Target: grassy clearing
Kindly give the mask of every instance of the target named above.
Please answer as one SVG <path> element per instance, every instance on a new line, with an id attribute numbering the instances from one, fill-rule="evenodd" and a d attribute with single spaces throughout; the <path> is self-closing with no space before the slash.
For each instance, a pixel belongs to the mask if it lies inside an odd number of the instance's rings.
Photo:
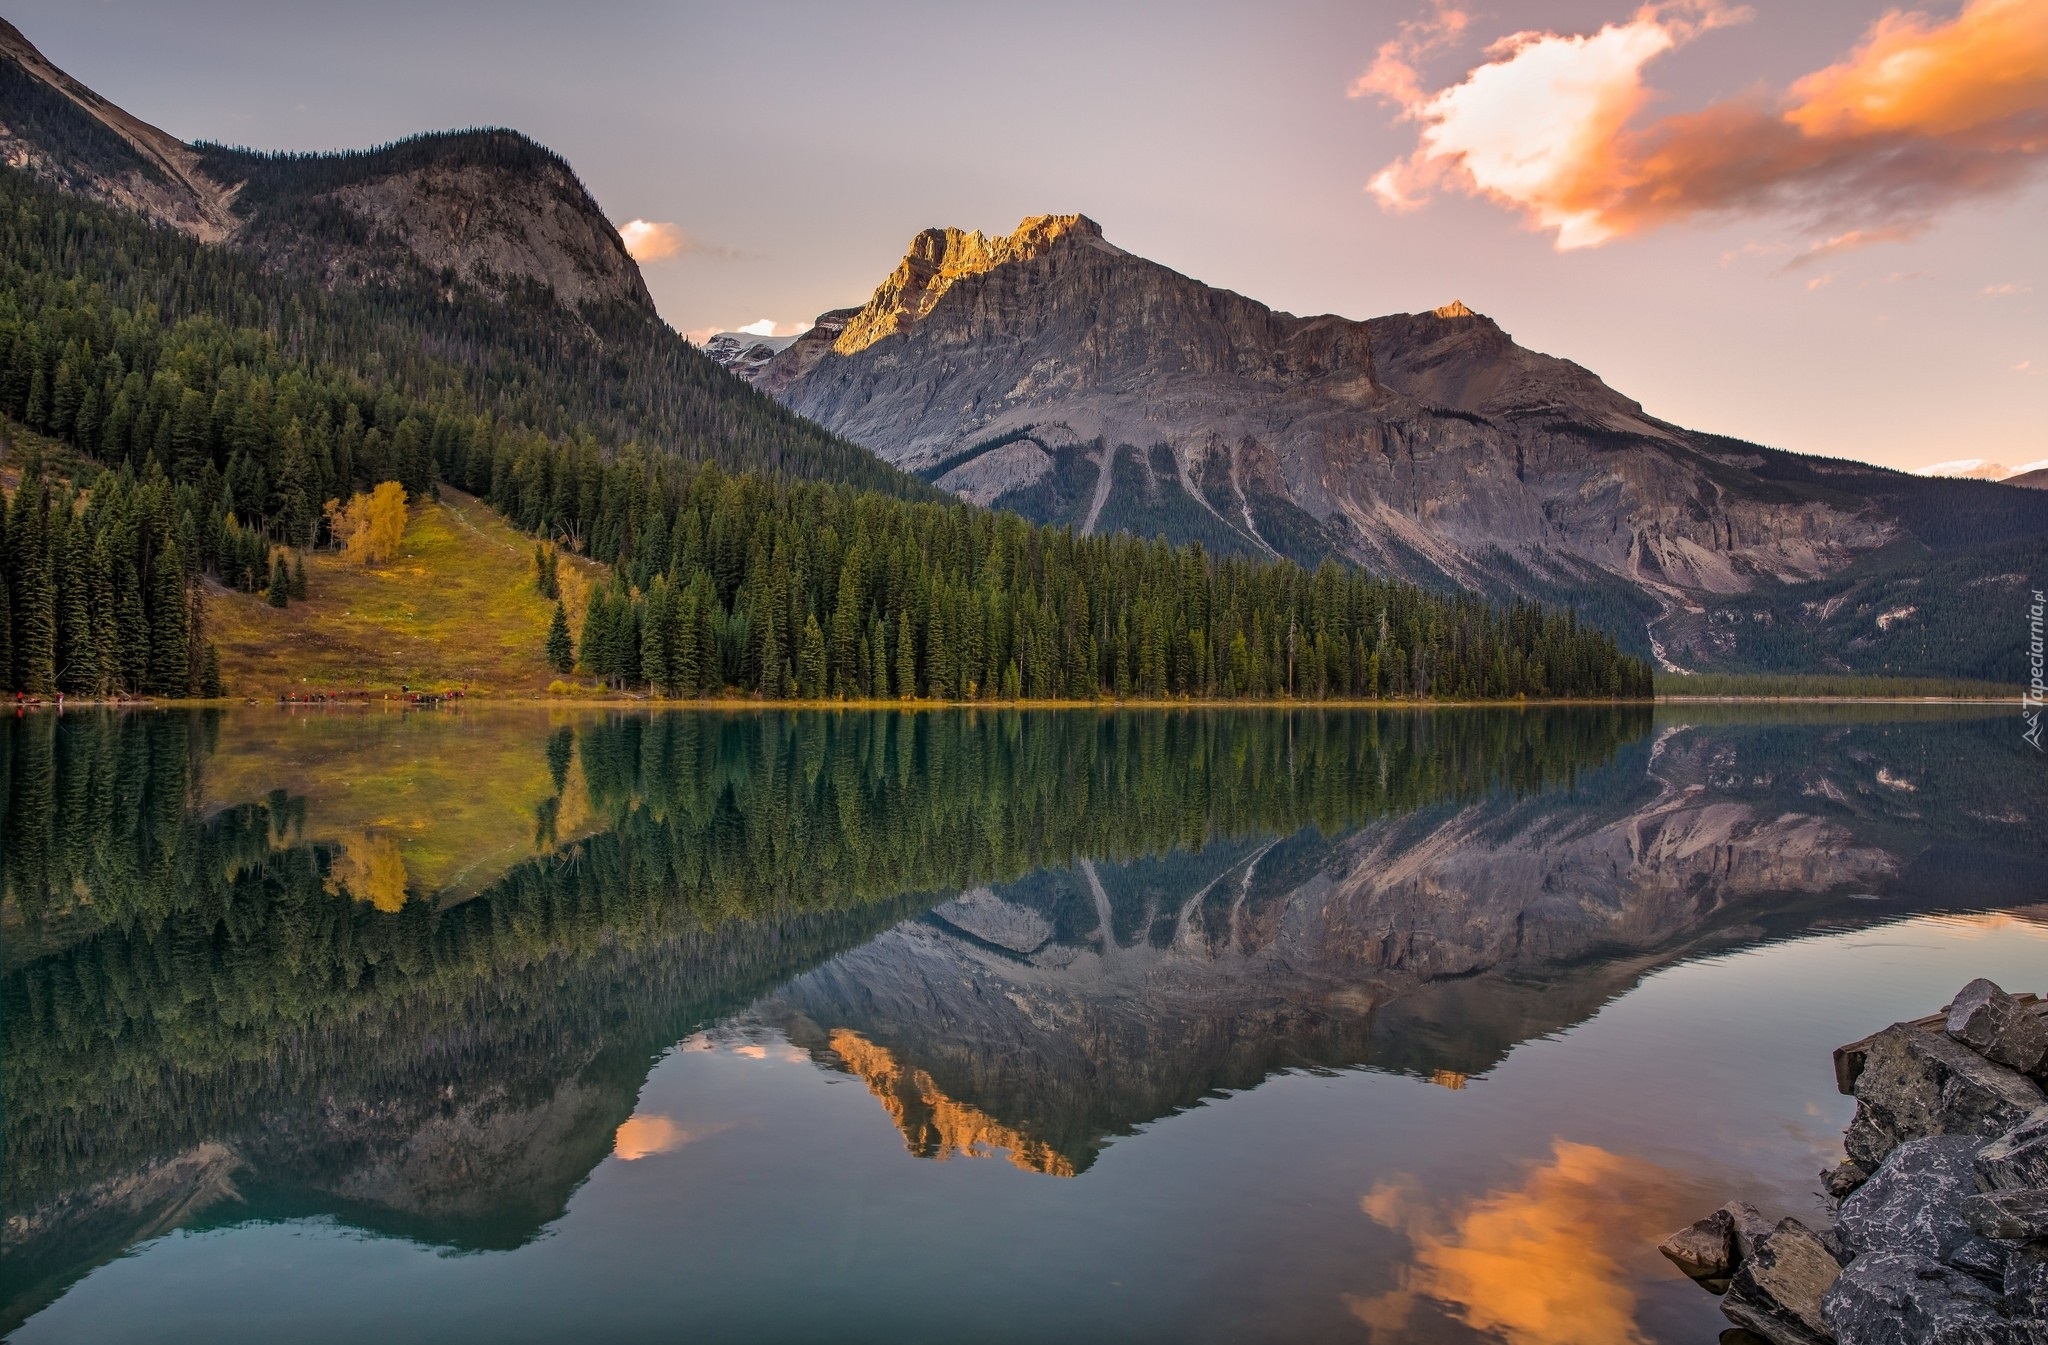
<path id="1" fill-rule="evenodd" d="M 223 715 L 218 744 L 206 768 L 203 791 L 208 808 L 263 801 L 279 791 L 291 799 L 291 824 L 278 843 L 321 842 L 340 846 L 346 882 L 360 899 L 392 903 L 408 894 L 436 894 L 445 900 L 471 895 L 517 863 L 586 833 L 592 827 L 580 767 L 572 756 L 558 805 L 544 815 L 541 808 L 556 792 L 545 750 L 551 730 L 584 720 L 539 708 L 463 713 L 451 709 L 418 711 L 374 701 L 367 706 L 262 708 Z"/>
<path id="2" fill-rule="evenodd" d="M 543 649 L 553 604 L 535 591 L 531 541 L 474 498 L 444 488 L 441 501 L 424 501 L 412 507 L 400 551 L 388 564 L 362 566 L 331 552 L 308 554 L 308 599 L 283 609 L 269 607 L 263 596 L 212 589 L 209 612 L 211 636 L 219 646 L 224 677 L 232 696 L 265 699 L 292 692 L 462 688 L 485 693 L 540 694 L 555 675 L 546 666 Z M 580 629 L 582 603 L 590 585 L 604 576 L 604 567 L 564 554 L 560 578 L 573 629 Z"/>

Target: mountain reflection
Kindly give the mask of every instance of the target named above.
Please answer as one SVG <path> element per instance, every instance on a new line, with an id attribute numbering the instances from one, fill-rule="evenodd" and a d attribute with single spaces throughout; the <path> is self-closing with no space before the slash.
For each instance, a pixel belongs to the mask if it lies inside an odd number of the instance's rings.
<path id="1" fill-rule="evenodd" d="M 1652 966 L 1700 948 L 1930 905 L 2011 905 L 2040 863 L 2038 782 L 2008 752 L 1959 753 L 1953 718 L 1663 725 L 1638 709 L 1440 712 L 304 715 L 264 712 L 26 717 L 0 729 L 5 1114 L 0 1328 L 17 1322 L 94 1264 L 170 1227 L 316 1213 L 438 1245 L 488 1250 L 531 1240 L 599 1161 L 665 1154 L 710 1133 L 634 1107 L 652 1059 L 682 1041 L 797 1052 L 862 1082 L 914 1156 L 998 1158 L 1046 1175 L 1082 1174 L 1112 1137 L 1281 1069 L 1371 1066 L 1459 1085 L 1529 1037 L 1578 1022 Z"/>

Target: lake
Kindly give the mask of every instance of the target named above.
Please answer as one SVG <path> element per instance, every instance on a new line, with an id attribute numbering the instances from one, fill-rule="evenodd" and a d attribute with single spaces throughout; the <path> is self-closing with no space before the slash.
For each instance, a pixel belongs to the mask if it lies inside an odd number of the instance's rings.
<path id="1" fill-rule="evenodd" d="M 1607 1345 L 1712 1341 L 1726 1322 L 1653 1248 L 1659 1237 L 1732 1197 L 1810 1217 L 1853 1104 L 1834 1091 L 1829 1051 L 1894 1020 L 1932 1012 L 1973 976 L 2048 991 L 2048 774 L 2012 707 L 1708 707 L 1375 711 L 572 712 L 488 707 L 410 713 L 377 707 L 28 715 L 0 727 L 0 883 L 4 883 L 4 1157 L 0 1327 L 13 1342 L 1338 1341 Z"/>

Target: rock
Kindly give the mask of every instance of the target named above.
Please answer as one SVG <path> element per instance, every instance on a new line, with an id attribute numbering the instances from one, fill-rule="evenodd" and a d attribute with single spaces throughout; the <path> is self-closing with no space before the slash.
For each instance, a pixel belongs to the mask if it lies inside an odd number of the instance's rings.
<path id="1" fill-rule="evenodd" d="M 1880 1251 L 1913 1253 L 1996 1281 L 2002 1276 L 2008 1252 L 1973 1228 L 1964 1212 L 1965 1202 L 1977 1196 L 1973 1159 L 1984 1142 L 1968 1136 L 1940 1136 L 1901 1144 L 1874 1175 L 1839 1207 L 1835 1222 L 1851 1255 L 1858 1257 Z"/>
<path id="2" fill-rule="evenodd" d="M 2016 1249 L 2008 1261 L 2003 1285 L 2008 1313 L 2018 1317 L 2048 1317 L 2048 1242 L 2035 1241 Z"/>
<path id="3" fill-rule="evenodd" d="M 1825 1324 L 1840 1345 L 2015 1345 L 2010 1322 L 2000 1313 L 1997 1293 L 1968 1274 L 1911 1252 L 1880 1251 L 1856 1257 L 1842 1272 L 1825 1295 L 1822 1312 Z"/>
<path id="4" fill-rule="evenodd" d="M 1981 1184 L 1994 1189 L 2048 1188 L 2048 1107 L 2034 1112 L 2015 1128 L 1982 1149 L 1977 1156 L 1976 1167 Z"/>
<path id="5" fill-rule="evenodd" d="M 1960 1209 L 1969 1226 L 1984 1238 L 2015 1241 L 2048 1238 L 2048 1190 L 1997 1190 L 1990 1192 L 1971 1194 L 1961 1204 Z M 2000 1257 L 2000 1270 L 2002 1274 L 2004 1258 Z"/>
<path id="6" fill-rule="evenodd" d="M 1834 1339 L 1823 1318 L 1822 1301 L 1841 1272 L 1839 1263 L 1815 1234 L 1797 1220 L 1788 1218 L 1755 1244 L 1754 1251 L 1741 1262 L 1722 1301 L 1722 1312 L 1737 1325 L 1777 1345 L 1820 1345 Z"/>
<path id="7" fill-rule="evenodd" d="M 1946 1022 L 1947 1035 L 1993 1062 L 2029 1074 L 2039 1074 L 2048 1060 L 2048 1026 L 1994 983 L 1982 978 L 1967 984 L 1950 1006 Z"/>
<path id="8" fill-rule="evenodd" d="M 1730 1273 L 1740 1266 L 1741 1262 L 1753 1253 L 1757 1245 L 1774 1231 L 1774 1225 L 1753 1205 L 1746 1202 L 1736 1201 L 1723 1206 L 1721 1211 L 1729 1216 L 1733 1230 L 1735 1254 Z"/>
<path id="9" fill-rule="evenodd" d="M 1850 1159 L 1873 1171 L 1899 1143 L 1938 1135 L 1963 1134 L 1992 1139 L 2018 1126 L 2028 1115 L 2048 1102 L 2037 1085 L 2019 1073 L 1994 1063 L 1946 1036 L 1899 1023 L 1869 1039 L 1867 1055 L 1853 1087 L 1860 1109 L 1844 1140 Z"/>
<path id="10" fill-rule="evenodd" d="M 1838 1201 L 1847 1197 L 1868 1180 L 1870 1172 L 1852 1160 L 1845 1160 L 1834 1167 L 1823 1170 L 1821 1175 L 1824 1188 L 1830 1197 Z"/>
<path id="11" fill-rule="evenodd" d="M 1737 1262 L 1733 1219 L 1726 1207 L 1671 1235 L 1660 1244 L 1658 1250 L 1691 1279 L 1716 1293 L 1725 1292 Z"/>
<path id="12" fill-rule="evenodd" d="M 1731 1327 L 1721 1332 L 1717 1338 L 1717 1345 L 1771 1345 L 1766 1339 L 1750 1331 L 1737 1327 Z"/>

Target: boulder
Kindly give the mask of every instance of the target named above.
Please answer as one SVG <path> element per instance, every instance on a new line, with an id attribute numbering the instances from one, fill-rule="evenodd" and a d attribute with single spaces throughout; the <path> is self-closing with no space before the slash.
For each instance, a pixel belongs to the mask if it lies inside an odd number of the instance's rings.
<path id="1" fill-rule="evenodd" d="M 1854 1086 L 1859 1112 L 1844 1138 L 1849 1157 L 1865 1169 L 1875 1170 L 1892 1148 L 1903 1142 L 1939 1135 L 1963 1134 L 1992 1139 L 2014 1128 L 2048 1100 L 2034 1082 L 2014 1070 L 1993 1063 L 1948 1036 L 1897 1023 L 1872 1037 Z"/>
<path id="2" fill-rule="evenodd" d="M 1992 1189 L 2048 1188 L 2048 1107 L 2034 1112 L 2012 1130 L 1994 1140 L 1977 1154 L 1976 1167 L 1980 1183 Z"/>
<path id="3" fill-rule="evenodd" d="M 1658 1250 L 1690 1278 L 1715 1293 L 1724 1293 L 1737 1263 L 1733 1218 L 1725 1207 L 1672 1235 L 1659 1244 Z"/>
<path id="4" fill-rule="evenodd" d="M 1823 1318 L 1822 1301 L 1841 1272 L 1840 1264 L 1819 1238 L 1796 1219 L 1787 1218 L 1759 1240 L 1737 1269 L 1721 1304 L 1724 1314 L 1737 1325 L 1777 1345 L 1824 1345 L 1833 1338 Z"/>
<path id="5" fill-rule="evenodd" d="M 2016 1345 L 2011 1322 L 1999 1309 L 1999 1294 L 1972 1276 L 1915 1253 L 1883 1251 L 1859 1256 L 1845 1268 L 1825 1295 L 1822 1318 L 1840 1345 Z"/>
<path id="6" fill-rule="evenodd" d="M 1949 1007 L 1946 1022 L 1946 1035 L 1993 1062 L 2027 1074 L 2039 1074 L 2048 1060 L 2048 1025 L 1994 983 L 1981 978 L 1966 985 Z"/>
<path id="7" fill-rule="evenodd" d="M 2048 1238 L 2048 1190 L 2023 1190 L 1997 1190 L 1969 1195 L 1960 1205 L 1961 1213 L 1973 1231 L 1985 1238 L 2016 1241 Z M 2004 1256 L 2000 1257 L 2000 1273 L 2003 1274 Z"/>
<path id="8" fill-rule="evenodd" d="M 1830 1197 L 1839 1201 L 1851 1194 L 1869 1179 L 1869 1172 L 1854 1160 L 1845 1160 L 1840 1164 L 1822 1171 L 1821 1175 L 1824 1188 Z"/>
<path id="9" fill-rule="evenodd" d="M 1965 1204 L 1978 1196 L 1973 1160 L 1984 1142 L 1969 1136 L 1940 1136 L 1902 1143 L 1860 1189 L 1841 1203 L 1834 1221 L 1852 1258 L 1880 1251 L 1909 1252 L 1997 1281 L 2003 1274 L 2009 1251 L 1980 1233 L 1965 1216 Z"/>

